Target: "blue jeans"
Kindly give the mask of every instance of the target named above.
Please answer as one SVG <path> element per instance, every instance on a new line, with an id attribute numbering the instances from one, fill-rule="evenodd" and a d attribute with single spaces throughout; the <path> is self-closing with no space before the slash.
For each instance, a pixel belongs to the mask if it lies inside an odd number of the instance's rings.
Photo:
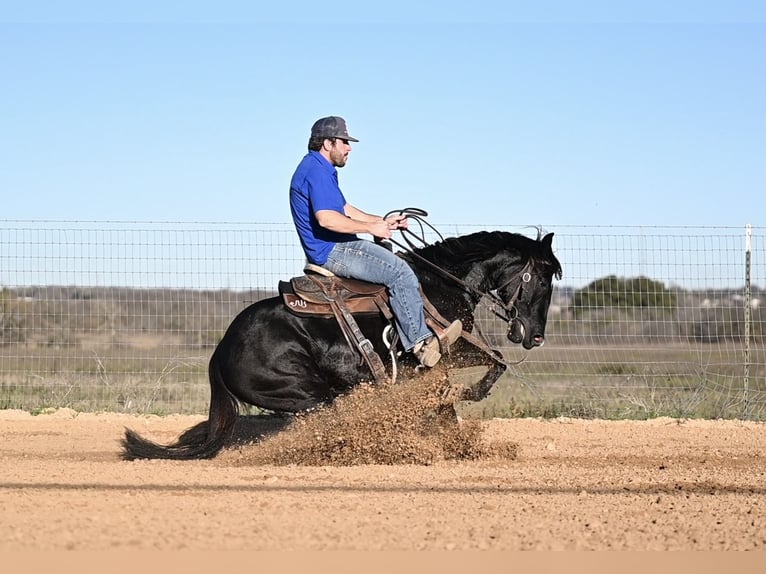
<path id="1" fill-rule="evenodd" d="M 410 351 L 419 342 L 428 338 L 433 334 L 426 325 L 422 300 L 419 290 L 419 282 L 413 271 L 405 261 L 384 247 L 368 240 L 359 240 L 336 243 L 323 267 L 340 276 L 384 285 L 388 288 L 391 306 L 402 345 L 406 351 Z"/>

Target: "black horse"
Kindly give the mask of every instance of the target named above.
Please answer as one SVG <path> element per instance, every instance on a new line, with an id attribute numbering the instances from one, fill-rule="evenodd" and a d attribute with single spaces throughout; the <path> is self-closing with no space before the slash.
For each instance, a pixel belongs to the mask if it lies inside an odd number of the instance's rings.
<path id="1" fill-rule="evenodd" d="M 296 413 L 327 403 L 362 382 L 371 380 L 371 371 L 355 349 L 351 348 L 334 318 L 302 317 L 294 315 L 278 296 L 256 302 L 243 310 L 232 322 L 216 348 L 209 363 L 211 394 L 208 420 L 186 431 L 172 444 L 165 446 L 147 440 L 128 429 L 122 442 L 124 459 L 197 459 L 214 457 L 230 440 L 238 418 L 240 402 L 277 412 Z M 489 365 L 486 375 L 461 398 L 471 400 L 483 399 L 506 368 L 501 354 L 490 349 L 472 334 L 476 305 L 486 293 L 506 312 L 509 340 L 528 349 L 543 345 L 554 276 L 560 279 L 561 267 L 552 250 L 552 232 L 537 240 L 519 234 L 483 231 L 446 240 L 402 254 L 417 274 L 426 297 L 446 320 L 461 319 L 468 338 L 459 340 L 445 359 L 461 366 Z M 358 326 L 390 368 L 391 363 L 382 333 L 387 322 L 383 316 L 366 314 L 357 316 Z"/>

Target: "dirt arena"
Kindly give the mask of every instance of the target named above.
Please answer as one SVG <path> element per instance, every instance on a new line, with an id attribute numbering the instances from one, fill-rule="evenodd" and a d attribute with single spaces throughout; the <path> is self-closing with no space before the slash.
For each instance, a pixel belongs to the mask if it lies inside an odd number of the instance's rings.
<path id="1" fill-rule="evenodd" d="M 657 419 L 649 421 L 519 420 L 455 421 L 443 392 L 434 400 L 421 394 L 387 397 L 402 408 L 396 409 L 368 390 L 358 402 L 341 401 L 331 409 L 300 418 L 244 417 L 237 430 L 237 444 L 208 461 L 123 461 L 119 443 L 125 426 L 164 444 L 205 418 L 198 416 L 141 416 L 77 413 L 66 409 L 35 416 L 19 411 L 0 411 L 0 550 L 227 549 L 256 550 L 443 550 L 462 549 L 763 550 L 766 546 L 766 425 L 752 422 Z"/>

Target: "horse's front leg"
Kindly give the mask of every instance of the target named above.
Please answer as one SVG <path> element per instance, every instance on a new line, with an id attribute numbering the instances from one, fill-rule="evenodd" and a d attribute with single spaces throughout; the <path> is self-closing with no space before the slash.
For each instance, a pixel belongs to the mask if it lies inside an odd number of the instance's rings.
<path id="1" fill-rule="evenodd" d="M 492 388 L 507 368 L 505 364 L 497 362 L 493 362 L 487 372 L 477 384 L 469 388 L 464 389 L 461 399 L 469 401 L 480 401 L 487 397 Z"/>
<path id="2" fill-rule="evenodd" d="M 451 398 L 457 396 L 456 400 L 477 401 L 485 399 L 497 381 L 507 369 L 502 353 L 497 350 L 485 346 L 481 348 L 466 341 L 467 345 L 461 346 L 455 357 L 454 363 L 460 367 L 487 366 L 488 370 L 482 378 L 475 384 L 466 386 L 459 390 L 455 389 L 450 394 Z"/>

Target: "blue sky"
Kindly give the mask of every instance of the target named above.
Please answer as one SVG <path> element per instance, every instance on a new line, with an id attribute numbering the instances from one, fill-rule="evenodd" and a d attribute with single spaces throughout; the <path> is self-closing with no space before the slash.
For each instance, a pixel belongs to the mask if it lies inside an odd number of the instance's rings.
<path id="1" fill-rule="evenodd" d="M 375 214 L 406 206 L 426 208 L 434 222 L 492 225 L 619 225 L 764 226 L 766 203 L 766 2 L 537 2 L 531 7 L 513 2 L 304 3 L 172 2 L 24 2 L 0 15 L 0 189 L 3 199 L 1 219 L 289 222 L 287 188 L 293 170 L 305 152 L 310 126 L 317 117 L 342 114 L 359 140 L 339 176 L 349 202 Z"/>

